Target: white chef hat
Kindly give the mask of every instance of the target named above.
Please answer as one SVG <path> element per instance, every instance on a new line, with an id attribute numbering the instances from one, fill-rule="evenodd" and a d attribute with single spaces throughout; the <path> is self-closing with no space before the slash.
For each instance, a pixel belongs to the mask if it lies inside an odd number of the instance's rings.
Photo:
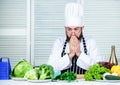
<path id="1" fill-rule="evenodd" d="M 82 4 L 73 2 L 71 3 L 66 4 L 65 11 L 65 26 L 83 26 L 84 25 L 83 22 L 83 9 Z"/>

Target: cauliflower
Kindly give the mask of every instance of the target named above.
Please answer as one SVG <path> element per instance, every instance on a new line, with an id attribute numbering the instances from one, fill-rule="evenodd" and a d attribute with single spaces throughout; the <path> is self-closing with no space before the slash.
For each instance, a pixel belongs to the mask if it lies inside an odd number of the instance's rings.
<path id="1" fill-rule="evenodd" d="M 38 75 L 39 77 L 38 70 L 37 68 L 34 68 L 26 72 L 24 78 L 30 80 L 38 80 Z"/>

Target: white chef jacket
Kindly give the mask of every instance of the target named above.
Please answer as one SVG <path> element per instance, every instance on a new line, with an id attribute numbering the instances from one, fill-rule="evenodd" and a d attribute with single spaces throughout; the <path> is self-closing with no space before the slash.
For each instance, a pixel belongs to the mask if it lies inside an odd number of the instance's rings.
<path id="1" fill-rule="evenodd" d="M 70 51 L 69 48 L 69 43 L 66 44 L 65 52 L 66 54 L 62 57 L 61 58 L 61 54 L 63 50 L 64 45 L 66 38 L 67 37 L 59 37 L 54 43 L 51 54 L 50 55 L 48 60 L 48 64 L 52 65 L 55 71 L 56 70 L 63 70 L 68 68 L 72 66 L 72 63 L 68 55 L 69 51 Z M 103 58 L 100 55 L 98 48 L 97 48 L 95 40 L 92 38 L 87 36 L 83 38 L 85 38 L 85 39 L 87 50 L 87 56 L 84 52 L 83 42 L 81 39 L 80 45 L 81 53 L 78 58 L 77 61 L 77 66 L 81 67 L 82 68 L 87 70 L 90 66 L 100 61 L 102 61 Z"/>

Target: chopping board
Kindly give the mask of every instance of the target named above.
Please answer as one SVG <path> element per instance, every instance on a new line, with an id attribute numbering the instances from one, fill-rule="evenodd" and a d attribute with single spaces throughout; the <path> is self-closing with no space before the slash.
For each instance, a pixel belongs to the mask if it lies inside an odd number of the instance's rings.
<path id="1" fill-rule="evenodd" d="M 76 78 L 77 76 L 77 79 L 83 79 L 84 77 L 84 75 L 82 74 L 77 74 Z"/>

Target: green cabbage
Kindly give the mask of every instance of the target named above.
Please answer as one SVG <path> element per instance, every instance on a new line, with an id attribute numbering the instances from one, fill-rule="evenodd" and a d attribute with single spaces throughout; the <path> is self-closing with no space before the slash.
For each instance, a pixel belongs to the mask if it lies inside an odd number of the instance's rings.
<path id="1" fill-rule="evenodd" d="M 11 77 L 16 77 L 23 78 L 26 72 L 32 69 L 33 69 L 33 67 L 30 63 L 25 60 L 21 60 L 23 61 L 18 62 L 14 68 L 13 69 Z"/>

